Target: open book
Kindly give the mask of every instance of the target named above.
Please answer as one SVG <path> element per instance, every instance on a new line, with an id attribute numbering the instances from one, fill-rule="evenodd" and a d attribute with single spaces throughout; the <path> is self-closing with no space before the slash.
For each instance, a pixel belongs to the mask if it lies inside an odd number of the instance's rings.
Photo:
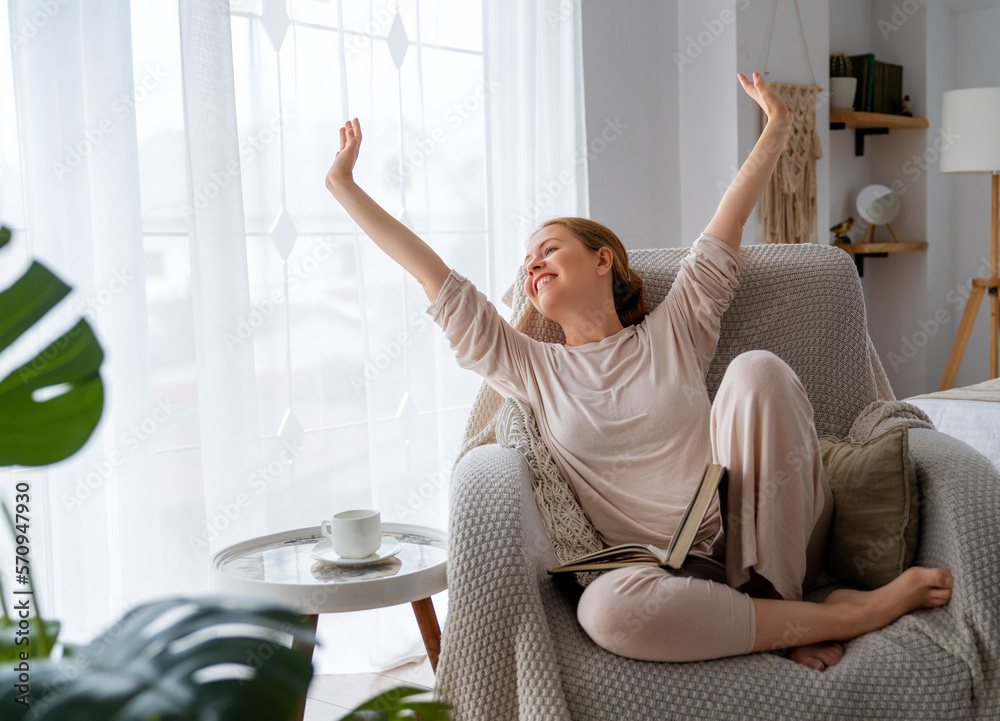
<path id="1" fill-rule="evenodd" d="M 716 492 L 721 486 L 720 499 L 725 519 L 725 480 L 727 473 L 726 467 L 708 462 L 693 495 L 673 535 L 669 546 L 665 551 L 650 544 L 632 543 L 620 544 L 581 556 L 563 565 L 550 569 L 550 573 L 558 573 L 597 570 L 606 570 L 635 565 L 657 565 L 678 569 L 682 567 Z"/>

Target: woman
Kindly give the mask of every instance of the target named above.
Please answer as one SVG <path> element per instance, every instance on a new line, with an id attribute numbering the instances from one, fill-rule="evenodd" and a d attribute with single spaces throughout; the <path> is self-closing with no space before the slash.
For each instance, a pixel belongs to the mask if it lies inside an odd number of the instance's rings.
<path id="1" fill-rule="evenodd" d="M 607 543 L 636 541 L 666 546 L 707 459 L 728 467 L 731 514 L 724 534 L 717 502 L 703 523 L 682 574 L 655 567 L 625 568 L 607 572 L 586 588 L 578 607 L 579 622 L 595 642 L 614 653 L 646 660 L 689 661 L 783 648 L 798 662 L 822 671 L 844 655 L 840 642 L 882 627 L 914 609 L 947 604 L 953 581 L 948 570 L 912 567 L 890 584 L 873 591 L 837 590 L 819 605 L 800 600 L 820 567 L 832 509 L 808 397 L 795 373 L 775 355 L 758 350 L 740 355 L 728 367 L 713 404 L 709 401 L 704 379 L 718 341 L 720 320 L 735 291 L 742 229 L 774 169 L 791 128 L 792 115 L 756 72 L 752 82 L 738 73 L 743 88 L 765 111 L 769 120 L 760 139 L 722 199 L 717 212 L 684 261 L 667 298 L 651 314 L 646 308 L 641 279 L 629 269 L 626 251 L 612 231 L 584 218 L 561 218 L 548 222 L 531 237 L 525 259 L 525 293 L 537 310 L 563 327 L 567 345 L 543 344 L 513 330 L 468 280 L 449 269 L 433 250 L 383 210 L 352 181 L 362 133 L 356 119 L 340 129 L 341 148 L 326 178 L 327 187 L 372 240 L 422 284 L 431 305 L 427 312 L 443 327 L 462 366 L 475 370 L 503 395 L 519 397 L 532 407 L 546 443 L 596 529 Z"/>

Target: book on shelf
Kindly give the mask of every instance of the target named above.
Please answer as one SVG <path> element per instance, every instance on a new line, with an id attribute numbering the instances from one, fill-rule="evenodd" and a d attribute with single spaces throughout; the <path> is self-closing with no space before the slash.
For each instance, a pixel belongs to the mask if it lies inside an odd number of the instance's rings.
<path id="1" fill-rule="evenodd" d="M 852 64 L 852 75 L 858 78 L 858 82 L 854 105 L 855 110 L 865 112 L 872 112 L 875 78 L 875 69 L 876 63 L 874 54 L 869 53 L 850 57 Z"/>
<path id="2" fill-rule="evenodd" d="M 874 73 L 871 112 L 878 113 L 882 113 L 886 112 L 883 108 L 883 96 L 885 85 L 885 63 L 876 60 L 874 67 Z"/>
<path id="3" fill-rule="evenodd" d="M 682 567 L 714 497 L 719 492 L 723 519 L 725 519 L 725 504 L 727 468 L 710 462 L 706 466 L 667 548 L 661 549 L 651 544 L 633 543 L 620 544 L 581 556 L 549 570 L 551 574 L 595 570 L 605 570 L 636 565 L 655 565 L 678 569 Z"/>
<path id="4" fill-rule="evenodd" d="M 902 66 L 884 62 L 876 61 L 875 65 L 874 86 L 871 112 L 889 114 L 898 114 L 902 108 L 902 76 L 903 70 Z"/>
<path id="5" fill-rule="evenodd" d="M 851 56 L 853 76 L 858 78 L 858 82 L 853 109 L 863 112 L 890 114 L 898 114 L 902 109 L 902 86 L 903 66 L 875 60 L 874 53 Z"/>

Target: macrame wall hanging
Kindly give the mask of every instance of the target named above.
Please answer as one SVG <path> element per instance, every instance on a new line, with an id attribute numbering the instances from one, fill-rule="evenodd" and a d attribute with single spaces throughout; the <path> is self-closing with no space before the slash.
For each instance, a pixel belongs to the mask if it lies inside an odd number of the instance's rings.
<path id="1" fill-rule="evenodd" d="M 762 198 L 759 213 L 762 233 L 760 241 L 771 243 L 797 243 L 816 242 L 816 199 L 817 193 L 816 162 L 822 155 L 822 147 L 816 127 L 816 94 L 823 90 L 816 82 L 812 69 L 798 2 L 793 0 L 812 84 L 808 86 L 768 81 L 768 86 L 782 99 L 793 115 L 792 131 Z M 762 73 L 766 80 L 767 66 L 779 0 L 775 0 Z M 762 124 L 766 123 L 766 114 L 762 114 Z"/>

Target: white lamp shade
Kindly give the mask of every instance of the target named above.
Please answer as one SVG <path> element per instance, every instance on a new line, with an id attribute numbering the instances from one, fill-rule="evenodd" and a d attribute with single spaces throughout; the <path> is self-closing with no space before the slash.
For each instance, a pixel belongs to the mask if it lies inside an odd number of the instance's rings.
<path id="1" fill-rule="evenodd" d="M 951 140 L 941 150 L 940 168 L 942 172 L 992 173 L 1000 171 L 1000 87 L 949 90 L 943 94 L 942 125 L 943 136 Z"/>

